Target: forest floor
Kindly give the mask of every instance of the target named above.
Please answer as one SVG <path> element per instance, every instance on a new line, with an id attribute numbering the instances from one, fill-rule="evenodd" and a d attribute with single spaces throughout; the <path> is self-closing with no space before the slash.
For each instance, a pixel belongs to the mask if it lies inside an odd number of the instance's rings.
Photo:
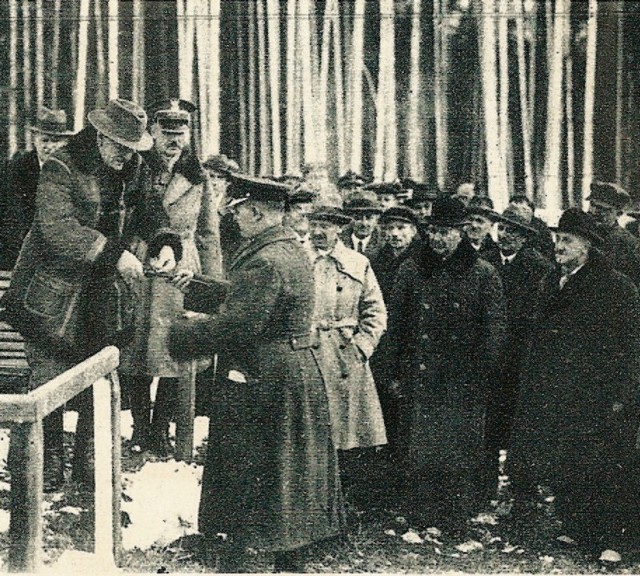
<path id="1" fill-rule="evenodd" d="M 640 565 L 626 562 L 604 562 L 588 557 L 569 539 L 562 536 L 561 526 L 553 514 L 553 496 L 542 494 L 534 523 L 514 536 L 508 480 L 502 476 L 499 499 L 492 502 L 490 509 L 470 521 L 468 533 L 463 540 L 454 541 L 443 536 L 436 525 L 424 530 L 416 530 L 399 514 L 371 498 L 366 510 L 349 509 L 349 538 L 319 543 L 310 550 L 306 571 L 316 573 L 444 573 L 541 573 L 560 574 L 593 573 L 639 573 Z M 128 439 L 123 438 L 123 546 L 122 572 L 131 573 L 206 573 L 201 538 L 197 533 L 197 508 L 204 451 L 206 447 L 206 418 L 198 418 L 197 429 L 199 436 L 196 462 L 190 464 L 157 459 L 147 454 L 133 454 L 128 451 Z M 64 573 L 85 573 L 78 566 L 77 552 L 91 552 L 93 545 L 93 495 L 68 481 L 63 491 L 45 495 L 44 559 L 47 572 Z M 6 559 L 8 548 L 8 509 L 9 485 L 0 471 L 0 557 Z M 270 554 L 248 549 L 244 565 L 247 572 L 268 572 L 272 571 Z M 70 451 L 74 434 L 66 432 Z M 0 434 L 0 448 L 6 441 L 6 434 Z"/>

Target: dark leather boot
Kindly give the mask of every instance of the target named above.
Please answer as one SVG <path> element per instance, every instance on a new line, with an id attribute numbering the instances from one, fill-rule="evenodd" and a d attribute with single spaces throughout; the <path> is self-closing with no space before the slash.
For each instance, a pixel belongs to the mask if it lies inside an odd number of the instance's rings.
<path id="1" fill-rule="evenodd" d="M 169 426 L 172 419 L 176 400 L 177 388 L 177 378 L 161 378 L 159 381 L 154 405 L 149 438 L 149 449 L 157 455 L 161 457 L 168 457 L 173 451 L 173 447 L 169 439 Z"/>

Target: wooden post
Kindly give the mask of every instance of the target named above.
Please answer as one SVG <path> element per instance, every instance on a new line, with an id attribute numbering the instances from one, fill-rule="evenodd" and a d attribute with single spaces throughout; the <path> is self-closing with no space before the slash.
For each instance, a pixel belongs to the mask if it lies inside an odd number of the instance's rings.
<path id="1" fill-rule="evenodd" d="M 197 362 L 193 361 L 185 365 L 182 375 L 178 378 L 178 391 L 176 425 L 176 460 L 191 461 L 193 457 L 194 422 L 195 416 L 195 392 L 197 369 Z"/>
<path id="2" fill-rule="evenodd" d="M 119 565 L 122 554 L 121 503 L 122 484 L 121 471 L 121 425 L 120 421 L 121 409 L 121 393 L 118 375 L 115 370 L 108 375 L 110 382 L 111 420 L 111 432 L 112 436 L 111 440 L 112 486 L 112 523 L 113 535 L 112 539 L 113 547 L 113 557 L 116 565 Z"/>
<path id="3" fill-rule="evenodd" d="M 11 502 L 9 568 L 10 572 L 37 572 L 42 566 L 43 509 L 43 436 L 42 419 L 35 422 L 13 425 L 11 432 L 11 459 L 12 482 L 10 494 Z"/>
<path id="4" fill-rule="evenodd" d="M 75 101 L 74 130 L 77 132 L 83 128 L 85 112 L 86 78 L 87 66 L 88 36 L 88 27 L 90 15 L 89 10 L 90 7 L 89 0 L 81 0 L 80 9 L 80 19 L 78 31 L 78 54 L 74 96 Z"/>
<path id="5" fill-rule="evenodd" d="M 8 115 L 8 154 L 11 158 L 18 149 L 17 136 L 17 100 L 18 78 L 17 48 L 18 44 L 18 7 L 17 0 L 9 0 L 10 35 L 9 48 L 9 75 L 10 77 Z"/>

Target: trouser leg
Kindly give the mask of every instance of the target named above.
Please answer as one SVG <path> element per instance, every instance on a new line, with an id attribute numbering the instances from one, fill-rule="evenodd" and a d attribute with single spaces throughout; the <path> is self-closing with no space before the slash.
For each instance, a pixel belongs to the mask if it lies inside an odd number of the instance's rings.
<path id="1" fill-rule="evenodd" d="M 177 378 L 160 378 L 158 385 L 151 424 L 150 441 L 151 449 L 161 456 L 167 456 L 172 450 L 169 440 L 169 426 L 173 417 L 177 395 L 177 387 L 178 383 Z"/>

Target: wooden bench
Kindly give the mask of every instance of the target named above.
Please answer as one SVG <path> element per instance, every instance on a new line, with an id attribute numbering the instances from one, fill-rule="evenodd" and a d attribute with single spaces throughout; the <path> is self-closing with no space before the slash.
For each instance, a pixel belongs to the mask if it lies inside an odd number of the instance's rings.
<path id="1" fill-rule="evenodd" d="M 25 355 L 24 340 L 20 334 L 6 322 L 0 321 L 0 394 L 16 394 L 28 392 L 28 386 L 30 371 Z M 4 294 L 9 285 L 11 278 L 11 271 L 0 271 L 0 297 Z"/>

